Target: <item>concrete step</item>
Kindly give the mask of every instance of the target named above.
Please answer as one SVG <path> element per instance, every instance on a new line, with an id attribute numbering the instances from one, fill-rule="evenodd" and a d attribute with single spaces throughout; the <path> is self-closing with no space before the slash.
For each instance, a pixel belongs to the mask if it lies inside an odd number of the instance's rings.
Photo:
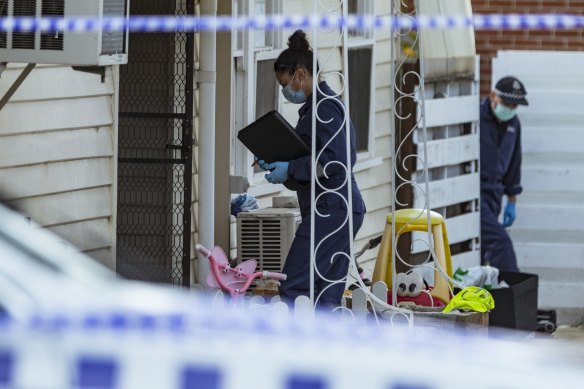
<path id="1" fill-rule="evenodd" d="M 575 327 L 580 326 L 584 324 L 584 309 L 580 308 L 561 308 L 557 309 L 556 308 L 557 322 L 558 325 L 563 325 Z"/>
<path id="2" fill-rule="evenodd" d="M 540 279 L 538 290 L 538 309 L 555 309 L 557 314 L 558 325 L 565 325 L 576 326 L 584 324 L 584 299 L 581 298 L 584 296 L 584 283 L 549 281 Z"/>
<path id="3" fill-rule="evenodd" d="M 584 244 L 548 243 L 528 243 L 520 242 L 515 244 L 515 248 L 517 256 L 519 269 L 524 272 L 538 274 L 541 281 L 584 283 Z"/>
<path id="4" fill-rule="evenodd" d="M 522 185 L 525 192 L 534 192 L 541 191 L 543 181 L 546 188 L 564 188 L 569 187 L 571 192 L 580 192 L 584 191 L 584 155 L 576 154 L 572 154 L 565 157 L 558 157 L 554 155 L 537 156 L 537 159 L 525 159 L 522 168 Z"/>
<path id="5" fill-rule="evenodd" d="M 518 244 L 522 243 L 527 244 L 549 244 L 584 245 L 584 235 L 582 232 L 581 228 L 576 230 L 561 230 L 556 228 L 552 228 L 548 225 L 548 229 L 543 229 L 543 226 L 537 229 L 533 228 L 520 228 L 514 225 L 509 231 L 511 237 L 514 243 Z"/>
<path id="6" fill-rule="evenodd" d="M 523 206 L 527 211 L 527 209 L 531 210 L 535 207 L 550 209 L 554 209 L 557 207 L 584 207 L 584 193 L 580 192 L 569 192 L 565 191 L 560 188 L 547 188 L 547 190 L 539 189 L 541 190 L 530 192 L 523 192 L 520 196 L 518 204 L 517 205 L 520 210 Z M 553 198 L 553 202 L 549 200 Z M 519 222 L 520 218 L 516 221 Z"/>
<path id="7" fill-rule="evenodd" d="M 575 267 L 577 268 L 584 267 L 584 244 L 557 241 L 555 242 L 534 242 L 514 241 L 514 245 L 518 260 L 519 266 L 548 267 L 557 267 L 564 268 Z"/>
<path id="8" fill-rule="evenodd" d="M 581 232 L 582 222 L 584 215 L 584 204 L 580 203 L 568 204 L 537 204 L 523 203 L 520 198 L 517 207 L 517 219 L 510 229 L 512 232 L 517 229 L 536 230 L 548 230 L 551 232 L 568 232 L 572 231 Z"/>
<path id="9" fill-rule="evenodd" d="M 538 290 L 538 306 L 550 308 L 580 308 L 584 310 L 584 299 L 581 297 L 584 296 L 584 283 L 553 282 L 542 280 L 540 280 Z"/>
<path id="10" fill-rule="evenodd" d="M 534 267 L 524 266 L 520 267 L 521 271 L 527 273 L 537 274 L 540 282 L 552 282 L 561 283 L 580 284 L 584 285 L 584 269 L 555 268 L 540 268 Z"/>

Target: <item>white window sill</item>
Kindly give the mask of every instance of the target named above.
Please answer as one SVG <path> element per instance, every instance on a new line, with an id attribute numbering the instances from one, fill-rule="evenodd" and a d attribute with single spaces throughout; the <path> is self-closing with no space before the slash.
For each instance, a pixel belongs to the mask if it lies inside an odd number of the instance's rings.
<path id="1" fill-rule="evenodd" d="M 275 194 L 287 189 L 281 184 L 259 183 L 253 184 L 248 188 L 248 193 L 255 197 L 260 197 Z"/>
<path id="2" fill-rule="evenodd" d="M 372 158 L 368 159 L 358 160 L 353 168 L 353 173 L 356 173 L 362 171 L 381 165 L 383 162 L 383 158 L 381 157 L 375 157 L 377 158 Z"/>

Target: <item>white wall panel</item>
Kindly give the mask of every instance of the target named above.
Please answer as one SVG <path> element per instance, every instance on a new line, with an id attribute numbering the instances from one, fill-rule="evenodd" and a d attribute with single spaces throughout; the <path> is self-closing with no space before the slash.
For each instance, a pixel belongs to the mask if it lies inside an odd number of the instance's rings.
<path id="1" fill-rule="evenodd" d="M 439 208 L 470 201 L 477 199 L 480 195 L 480 178 L 478 173 L 463 175 L 430 182 L 429 189 L 430 209 Z M 425 200 L 425 193 L 417 188 L 414 191 L 414 204 L 424 204 Z"/>
<path id="2" fill-rule="evenodd" d="M 70 67 L 38 65 L 24 82 L 9 102 L 0 112 L 0 192 L 4 198 L 20 208 L 29 216 L 43 226 L 49 226 L 63 237 L 83 250 L 92 250 L 98 260 L 109 266 L 115 266 L 116 190 L 115 166 L 117 157 L 116 145 L 117 131 L 115 113 L 116 76 L 112 68 L 107 68 L 104 83 L 99 75 L 74 71 Z M 22 70 L 22 65 L 11 65 L 0 79 L 0 95 L 8 89 Z"/>
<path id="3" fill-rule="evenodd" d="M 465 162 L 476 160 L 477 156 L 480 152 L 479 147 L 479 138 L 478 133 L 454 138 L 438 140 L 432 140 L 427 142 L 428 155 L 427 162 L 429 168 L 459 164 Z M 420 148 L 419 154 L 423 159 L 425 155 L 423 148 Z"/>
<path id="4" fill-rule="evenodd" d="M 480 264 L 480 213 L 478 206 L 480 195 L 480 177 L 478 171 L 480 152 L 480 142 L 478 129 L 479 115 L 478 67 L 473 75 L 455 76 L 455 71 L 450 75 L 426 80 L 425 91 L 424 111 L 418 110 L 419 127 L 414 134 L 416 153 L 419 157 L 416 161 L 416 182 L 420 185 L 413 188 L 413 203 L 415 208 L 426 208 L 426 196 L 428 196 L 429 208 L 443 215 L 446 221 L 449 244 L 467 243 L 458 255 L 457 266 L 475 267 Z M 414 253 L 428 250 L 427 245 L 419 242 L 414 244 Z M 428 240 L 427 234 L 415 233 L 413 239 Z M 426 194 L 424 163 L 428 170 L 428 189 Z M 452 55 L 451 61 L 465 60 Z M 426 124 L 426 136 L 422 131 L 422 124 Z M 424 136 L 427 140 L 425 146 Z"/>
<path id="5" fill-rule="evenodd" d="M 436 99 L 428 99 L 425 103 L 425 119 L 427 127 L 433 127 L 442 126 L 460 123 L 466 123 L 475 122 L 479 111 L 479 100 L 478 95 L 470 95 L 468 96 L 459 96 Z"/>
<path id="6" fill-rule="evenodd" d="M 27 165 L 85 158 L 110 157 L 114 154 L 112 140 L 112 126 L 98 128 L 31 133 L 3 137 L 0 143 L 0 168 Z"/>
<path id="7" fill-rule="evenodd" d="M 541 307 L 562 308 L 559 314 L 559 322 L 565 324 L 580 324 L 584 311 L 583 299 L 573 298 L 584 286 L 584 278 L 580 275 L 584 265 L 584 111 L 584 52 L 512 51 L 501 51 L 493 61 L 493 82 L 505 75 L 513 74 L 525 84 L 529 106 L 519 108 L 519 114 L 522 124 L 522 137 L 523 155 L 522 178 L 524 193 L 518 197 L 518 217 L 510 231 L 515 247 L 520 269 L 538 274 L 540 278 L 539 296 Z"/>
<path id="8" fill-rule="evenodd" d="M 31 101 L 10 103 L 0 111 L 0 136 L 7 135 L 30 133 L 70 129 L 111 126 L 114 122 L 111 96 L 99 96 L 93 97 L 61 100 L 57 101 L 51 100 Z M 7 90 L 7 85 L 2 83 L 0 88 L 1 92 Z M 22 88 L 27 87 L 23 84 Z"/>
<path id="9" fill-rule="evenodd" d="M 65 239 L 76 247 L 83 251 L 89 251 L 111 247 L 111 237 L 108 233 L 110 224 L 107 218 L 101 218 L 93 220 L 77 222 L 50 227 L 48 229 Z"/>
<path id="10" fill-rule="evenodd" d="M 81 159 L 77 160 L 7 168 L 2 170 L 0 176 L 0 189 L 9 194 L 9 198 L 21 199 L 25 197 L 38 196 L 70 191 L 74 191 L 86 188 L 112 185 L 111 162 L 110 158 L 101 158 L 97 159 Z M 55 212 L 63 212 L 68 205 L 62 204 L 63 209 L 56 209 Z"/>
<path id="11" fill-rule="evenodd" d="M 49 100 L 71 98 L 80 98 L 94 96 L 112 95 L 114 91 L 113 78 L 107 77 L 102 84 L 101 79 L 101 75 L 76 71 L 72 71 L 70 67 L 50 66 L 37 66 L 35 70 L 29 75 L 23 84 L 17 91 L 11 99 L 12 102 L 18 102 L 36 100 Z M 2 75 L 3 82 L 7 84 L 13 83 L 22 71 L 21 66 L 17 66 L 11 65 Z"/>
<path id="12" fill-rule="evenodd" d="M 46 226 L 66 224 L 73 220 L 79 221 L 107 217 L 111 215 L 112 204 L 111 203 L 111 188 L 107 186 L 101 186 L 94 188 L 63 192 L 51 195 L 28 197 L 19 200 L 15 200 L 11 202 L 16 208 L 25 210 L 29 214 L 34 216 L 36 222 L 42 225 Z M 66 203 L 66 209 L 62 206 Z M 91 203 L 91 207 L 86 205 Z"/>

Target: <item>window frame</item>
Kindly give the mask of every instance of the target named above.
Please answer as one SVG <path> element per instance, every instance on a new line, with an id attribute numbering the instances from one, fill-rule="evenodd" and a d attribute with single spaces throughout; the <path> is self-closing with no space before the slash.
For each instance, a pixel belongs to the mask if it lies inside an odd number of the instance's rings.
<path id="1" fill-rule="evenodd" d="M 357 164 L 375 158 L 375 120 L 376 112 L 375 105 L 376 81 L 376 70 L 375 45 L 376 41 L 374 28 L 364 30 L 360 35 L 353 35 L 350 31 L 346 30 L 347 36 L 347 55 L 351 49 L 371 48 L 371 67 L 368 72 L 370 76 L 370 95 L 369 118 L 369 127 L 367 130 L 368 138 L 366 151 L 357 151 Z M 348 0 L 347 7 L 350 7 L 349 2 L 354 1 L 358 3 L 357 7 L 359 12 L 367 16 L 373 16 L 375 13 L 374 0 Z"/>
<path id="2" fill-rule="evenodd" d="M 256 89 L 258 74 L 258 63 L 267 60 L 275 60 L 282 51 L 283 44 L 282 31 L 275 29 L 266 31 L 249 29 L 233 34 L 233 40 L 234 48 L 232 56 L 234 63 L 234 72 L 232 80 L 232 96 L 234 111 L 232 115 L 232 130 L 231 145 L 232 155 L 230 171 L 232 175 L 247 177 L 250 188 L 264 186 L 264 189 L 258 188 L 260 192 L 265 192 L 269 193 L 281 190 L 280 185 L 268 185 L 264 178 L 265 173 L 257 171 L 251 166 L 253 162 L 253 155 L 237 139 L 237 131 L 255 120 L 256 116 L 257 93 Z M 234 0 L 234 11 L 238 16 L 255 17 L 255 6 L 257 0 Z M 265 0 L 266 6 L 266 15 L 281 13 L 283 8 L 283 0 Z M 282 99 L 274 79 L 274 89 L 276 105 L 273 109 L 281 109 Z M 256 46 L 257 33 L 265 34 L 265 46 Z"/>

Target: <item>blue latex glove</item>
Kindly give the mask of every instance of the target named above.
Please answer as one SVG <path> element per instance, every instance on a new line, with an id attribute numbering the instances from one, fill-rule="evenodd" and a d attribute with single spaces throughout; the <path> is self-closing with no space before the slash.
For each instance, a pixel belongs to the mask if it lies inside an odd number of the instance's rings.
<path id="1" fill-rule="evenodd" d="M 514 222 L 516 218 L 516 204 L 512 202 L 508 202 L 506 205 L 504 212 L 503 219 L 503 226 L 506 227 L 510 227 Z"/>
<path id="2" fill-rule="evenodd" d="M 265 170 L 271 170 L 271 172 L 265 175 L 267 181 L 273 184 L 280 184 L 285 182 L 288 178 L 288 170 L 289 162 L 273 162 L 275 163 L 265 164 L 265 168 L 261 167 Z"/>
<path id="3" fill-rule="evenodd" d="M 269 165 L 265 161 L 260 159 L 260 160 L 257 161 L 258 166 L 264 170 L 270 170 L 266 167 Z"/>
<path id="4" fill-rule="evenodd" d="M 254 156 L 254 165 L 257 165 L 264 170 L 268 170 L 266 167 L 268 164 L 262 159 L 256 156 Z"/>

